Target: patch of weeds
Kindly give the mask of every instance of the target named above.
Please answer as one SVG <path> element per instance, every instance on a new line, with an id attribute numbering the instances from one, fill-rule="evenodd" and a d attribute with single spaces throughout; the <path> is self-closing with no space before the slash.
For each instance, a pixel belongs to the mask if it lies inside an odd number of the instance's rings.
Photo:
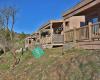
<path id="1" fill-rule="evenodd" d="M 88 65 L 86 64 L 80 63 L 79 67 L 81 70 L 85 70 L 83 69 Z"/>
<path id="2" fill-rule="evenodd" d="M 74 48 L 70 49 L 64 52 L 68 54 L 75 52 L 73 53 L 79 53 L 83 51 L 84 50 L 80 49 L 79 49 Z"/>
<path id="3" fill-rule="evenodd" d="M 89 75 L 85 75 L 83 78 L 83 80 L 91 80 L 91 76 Z"/>
<path id="4" fill-rule="evenodd" d="M 31 58 L 32 56 L 32 52 L 30 51 L 28 51 L 24 53 L 21 57 L 22 60 L 24 61 Z"/>
<path id="5" fill-rule="evenodd" d="M 100 64 L 95 62 L 89 62 L 88 64 L 92 67 L 94 71 L 99 72 L 100 70 Z"/>
<path id="6" fill-rule="evenodd" d="M 8 64 L 0 64 L 0 70 L 8 70 L 10 67 Z"/>
<path id="7" fill-rule="evenodd" d="M 84 56 L 89 56 L 94 54 L 94 53 L 88 50 L 80 49 L 75 48 L 71 49 L 65 52 L 68 54 L 72 54 L 71 53 L 77 54 L 81 56 L 83 55 Z"/>
<path id="8" fill-rule="evenodd" d="M 93 72 L 93 69 L 88 63 L 87 66 L 84 67 L 83 72 L 83 80 L 91 80 Z"/>
<path id="9" fill-rule="evenodd" d="M 82 73 L 79 71 L 75 70 L 75 71 L 70 73 L 69 78 L 69 80 L 83 80 L 82 77 Z"/>
<path id="10" fill-rule="evenodd" d="M 51 60 L 47 60 L 49 61 L 45 63 L 45 66 L 49 66 L 50 65 L 54 63 L 52 62 L 54 62 L 58 59 L 53 59 Z"/>

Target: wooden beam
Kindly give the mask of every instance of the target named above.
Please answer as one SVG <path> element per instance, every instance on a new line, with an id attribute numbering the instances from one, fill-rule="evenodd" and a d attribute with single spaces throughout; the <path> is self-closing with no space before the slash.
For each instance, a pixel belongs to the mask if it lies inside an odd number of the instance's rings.
<path id="1" fill-rule="evenodd" d="M 51 36 L 51 43 L 53 43 L 53 30 L 52 26 L 53 24 L 51 20 L 50 24 L 51 34 L 50 38 Z"/>
<path id="2" fill-rule="evenodd" d="M 76 33 L 76 27 L 74 27 L 74 35 L 73 42 L 76 43 L 77 36 Z"/>
<path id="3" fill-rule="evenodd" d="M 89 27 L 89 41 L 92 41 L 92 23 L 90 21 L 88 25 Z"/>
<path id="4" fill-rule="evenodd" d="M 65 34 L 66 29 L 65 22 L 63 19 L 63 28 L 64 40 L 64 44 L 66 40 L 66 34 L 65 36 L 66 32 Z"/>
<path id="5" fill-rule="evenodd" d="M 63 17 L 69 14 L 82 7 L 85 5 L 90 4 L 88 3 L 93 2 L 93 0 L 83 0 L 71 9 L 69 10 L 64 14 L 63 13 Z"/>
<path id="6" fill-rule="evenodd" d="M 68 19 L 68 18 L 73 16 L 81 12 L 86 10 L 87 9 L 92 7 L 97 4 L 99 3 L 96 1 L 93 2 L 88 4 L 80 8 L 75 10 L 69 14 L 65 15 L 67 16 L 62 16 L 65 18 L 63 19 Z"/>

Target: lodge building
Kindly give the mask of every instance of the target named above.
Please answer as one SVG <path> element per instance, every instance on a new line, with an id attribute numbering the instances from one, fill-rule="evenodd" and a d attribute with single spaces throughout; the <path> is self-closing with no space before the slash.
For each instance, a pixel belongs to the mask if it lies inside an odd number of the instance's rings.
<path id="1" fill-rule="evenodd" d="M 100 36 L 100 0 L 82 0 L 82 1 L 71 9 L 69 10 L 64 14 L 63 15 L 64 23 L 63 27 L 64 25 L 64 42 L 66 43 L 73 42 L 78 44 L 78 47 L 86 49 L 100 49 L 100 40 L 99 42 Z M 68 23 L 68 19 L 72 18 L 73 17 L 78 17 L 76 16 L 80 16 L 80 17 L 79 21 L 80 20 L 79 22 L 77 19 L 74 19 L 73 25 L 70 26 Z M 84 19 L 81 17 L 84 16 Z M 81 19 L 83 20 L 82 22 Z M 70 27 L 71 29 L 68 28 Z M 78 26 L 77 24 L 78 22 Z"/>
<path id="2" fill-rule="evenodd" d="M 46 48 L 53 48 L 55 46 L 65 46 L 65 45 L 79 48 L 90 49 L 100 49 L 100 0 L 81 0 L 81 2 L 77 4 L 77 5 L 70 9 L 66 12 L 63 15 L 61 20 L 51 20 L 46 23 L 47 24 L 42 25 L 40 29 L 38 30 L 39 36 L 38 41 L 40 44 L 41 45 Z M 30 43 L 29 41 L 27 42 Z M 27 39 L 29 40 L 29 38 Z"/>
<path id="3" fill-rule="evenodd" d="M 63 20 L 50 20 L 52 21 L 48 21 L 46 24 L 42 25 L 40 29 L 39 30 L 40 40 L 40 44 L 45 48 L 52 48 L 56 46 L 62 46 L 64 41 L 63 34 Z"/>

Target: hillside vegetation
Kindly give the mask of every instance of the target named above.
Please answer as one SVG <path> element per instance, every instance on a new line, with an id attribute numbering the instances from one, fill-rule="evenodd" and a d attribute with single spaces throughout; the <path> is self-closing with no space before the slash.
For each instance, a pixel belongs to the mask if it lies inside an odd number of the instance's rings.
<path id="1" fill-rule="evenodd" d="M 13 70 L 11 65 L 13 61 L 13 58 L 11 54 L 9 53 L 5 54 L 7 55 L 2 55 L 0 58 L 0 80 L 100 80 L 100 51 L 91 51 L 75 49 L 70 50 L 66 51 L 64 55 L 62 55 L 62 48 L 55 48 L 53 49 L 46 49 L 45 51 L 45 55 L 40 58 L 41 59 L 36 59 L 32 56 L 31 51 L 29 51 L 25 52 L 23 56 L 21 54 L 17 54 L 17 58 L 20 58 L 20 62 Z"/>

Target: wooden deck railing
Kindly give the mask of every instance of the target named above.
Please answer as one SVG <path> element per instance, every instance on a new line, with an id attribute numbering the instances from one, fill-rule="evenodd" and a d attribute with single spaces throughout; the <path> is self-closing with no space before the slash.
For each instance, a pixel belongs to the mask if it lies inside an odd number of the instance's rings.
<path id="1" fill-rule="evenodd" d="M 51 38 L 51 36 L 49 37 L 43 37 L 40 39 L 40 43 L 43 44 L 51 44 L 49 43 L 54 44 L 59 44 L 64 42 L 64 38 L 63 35 L 59 34 L 53 34 Z"/>
<path id="2" fill-rule="evenodd" d="M 63 35 L 59 34 L 53 34 L 52 42 L 55 44 L 55 43 L 59 44 L 64 42 L 64 38 Z"/>
<path id="3" fill-rule="evenodd" d="M 92 39 L 99 39 L 100 37 L 100 23 L 98 23 L 91 25 L 92 27 L 92 32 L 91 30 L 92 34 Z"/>
<path id="4" fill-rule="evenodd" d="M 40 40 L 41 45 L 42 44 L 46 44 L 51 43 L 51 37 L 42 37 Z"/>
<path id="5" fill-rule="evenodd" d="M 74 37 L 74 30 L 72 29 L 70 30 L 65 32 L 66 40 L 68 42 L 69 42 L 73 41 Z"/>
<path id="6" fill-rule="evenodd" d="M 76 39 L 77 41 L 88 40 L 89 38 L 89 27 L 87 26 L 83 26 L 85 27 L 81 27 L 77 29 L 76 30 Z"/>
<path id="7" fill-rule="evenodd" d="M 95 24 L 90 24 L 86 26 L 78 28 L 75 28 L 65 32 L 65 39 L 66 37 L 65 41 L 68 42 L 78 41 L 91 40 L 95 39 L 94 40 L 96 39 L 100 39 L 100 22 L 99 22 Z"/>

